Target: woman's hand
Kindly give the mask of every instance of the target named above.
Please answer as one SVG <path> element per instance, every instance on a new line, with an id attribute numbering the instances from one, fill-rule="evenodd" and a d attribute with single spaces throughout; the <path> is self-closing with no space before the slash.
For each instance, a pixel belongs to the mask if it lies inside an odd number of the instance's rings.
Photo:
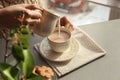
<path id="1" fill-rule="evenodd" d="M 71 19 L 67 19 L 69 18 L 65 16 L 61 18 L 60 21 L 60 25 L 65 27 L 66 28 L 67 28 L 71 31 L 75 30 L 74 29 L 74 27 L 70 20 Z"/>
<path id="2" fill-rule="evenodd" d="M 43 9 L 35 6 L 36 5 L 30 4 L 20 4 L 11 6 L 1 9 L 0 10 L 0 25 L 6 27 L 10 29 L 17 27 L 19 26 L 17 25 L 22 23 L 25 24 L 23 23 L 31 25 L 34 23 L 34 24 L 40 22 L 40 18 L 43 16 L 41 14 Z M 20 21 L 20 19 L 18 18 L 23 17 L 24 14 L 24 19 Z"/>

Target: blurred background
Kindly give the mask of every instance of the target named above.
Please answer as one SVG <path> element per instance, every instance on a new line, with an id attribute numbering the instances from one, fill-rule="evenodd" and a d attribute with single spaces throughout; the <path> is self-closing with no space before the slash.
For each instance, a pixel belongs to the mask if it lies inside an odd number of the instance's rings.
<path id="1" fill-rule="evenodd" d="M 42 7 L 43 7 L 48 10 L 62 17 L 63 16 L 68 16 L 73 24 L 75 25 L 73 26 L 79 26 L 89 24 L 101 22 L 110 20 L 109 19 L 110 12 L 110 8 L 105 6 L 100 5 L 88 2 L 88 0 L 41 0 Z"/>

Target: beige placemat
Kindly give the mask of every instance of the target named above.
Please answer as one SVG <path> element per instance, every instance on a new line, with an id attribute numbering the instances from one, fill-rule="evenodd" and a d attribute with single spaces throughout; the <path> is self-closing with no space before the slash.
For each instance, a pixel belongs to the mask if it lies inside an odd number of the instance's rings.
<path id="1" fill-rule="evenodd" d="M 91 38 L 89 38 L 91 37 L 79 28 L 75 28 L 75 29 L 72 33 L 73 37 L 74 37 L 79 41 L 80 45 L 80 49 L 76 56 L 71 60 L 68 62 L 61 62 L 61 63 L 49 61 L 45 59 L 48 64 L 52 67 L 59 77 L 60 77 L 76 69 L 77 68 L 78 68 L 98 58 L 106 54 L 106 51 L 102 48 Z M 38 43 L 34 45 L 35 49 L 40 53 L 39 47 L 40 45 L 40 43 Z"/>

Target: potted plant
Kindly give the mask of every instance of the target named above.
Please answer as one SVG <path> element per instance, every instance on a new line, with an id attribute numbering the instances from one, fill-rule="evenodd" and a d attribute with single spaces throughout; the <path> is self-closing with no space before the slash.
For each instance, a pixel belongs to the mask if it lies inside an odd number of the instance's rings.
<path id="1" fill-rule="evenodd" d="M 6 41 L 6 49 L 4 57 L 4 62 L 0 63 L 0 73 L 3 79 L 4 80 L 45 80 L 44 78 L 38 75 L 33 74 L 33 70 L 35 66 L 35 64 L 32 54 L 30 50 L 29 40 L 30 32 L 29 28 L 26 27 L 26 25 L 22 25 L 22 21 L 24 17 L 21 17 L 17 19 L 21 22 L 21 25 L 19 27 L 14 29 L 10 31 L 10 33 L 8 33 L 9 31 L 7 31 L 7 34 L 6 36 L 3 32 L 3 36 Z M 10 55 L 7 53 L 7 49 L 8 41 L 11 40 L 11 45 L 12 45 L 11 49 L 11 53 L 16 61 L 16 64 L 10 65 L 12 64 L 7 63 L 6 60 Z"/>

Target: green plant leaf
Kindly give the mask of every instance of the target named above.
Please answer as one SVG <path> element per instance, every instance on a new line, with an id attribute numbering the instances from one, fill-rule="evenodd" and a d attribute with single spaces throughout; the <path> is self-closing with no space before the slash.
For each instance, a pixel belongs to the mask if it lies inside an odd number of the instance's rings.
<path id="1" fill-rule="evenodd" d="M 0 63 L 0 72 L 4 80 L 19 80 L 19 70 L 16 68 L 6 63 Z"/>
<path id="2" fill-rule="evenodd" d="M 29 78 L 26 79 L 29 80 L 45 80 L 45 78 L 43 78 L 43 77 L 32 74 L 31 74 Z"/>
<path id="3" fill-rule="evenodd" d="M 25 49 L 29 48 L 29 36 L 31 35 L 28 35 L 18 34 L 18 39 L 19 37 L 20 43 L 21 43 L 23 48 Z"/>
<path id="4" fill-rule="evenodd" d="M 17 29 L 12 29 L 10 33 L 11 38 L 17 31 Z"/>
<path id="5" fill-rule="evenodd" d="M 32 54 L 29 49 L 24 49 L 23 52 L 24 56 L 24 60 L 21 64 L 22 69 L 23 73 L 23 74 L 26 78 L 30 76 L 32 72 L 35 65 L 33 56 L 32 55 Z"/>
<path id="6" fill-rule="evenodd" d="M 29 48 L 29 35 L 18 34 L 18 39 L 19 37 L 20 43 L 21 43 L 23 48 L 25 49 Z"/>
<path id="7" fill-rule="evenodd" d="M 25 35 L 29 34 L 30 34 L 30 33 L 29 29 L 25 28 L 22 28 L 21 32 L 23 32 L 21 33 Z"/>
<path id="8" fill-rule="evenodd" d="M 21 33 L 25 35 L 31 34 L 30 33 L 29 27 L 28 29 L 26 26 L 26 25 L 22 25 L 20 26 L 21 30 Z"/>
<path id="9" fill-rule="evenodd" d="M 19 62 L 24 61 L 23 49 L 21 48 L 22 47 L 16 44 L 15 43 L 12 47 L 12 53 L 15 59 Z"/>

